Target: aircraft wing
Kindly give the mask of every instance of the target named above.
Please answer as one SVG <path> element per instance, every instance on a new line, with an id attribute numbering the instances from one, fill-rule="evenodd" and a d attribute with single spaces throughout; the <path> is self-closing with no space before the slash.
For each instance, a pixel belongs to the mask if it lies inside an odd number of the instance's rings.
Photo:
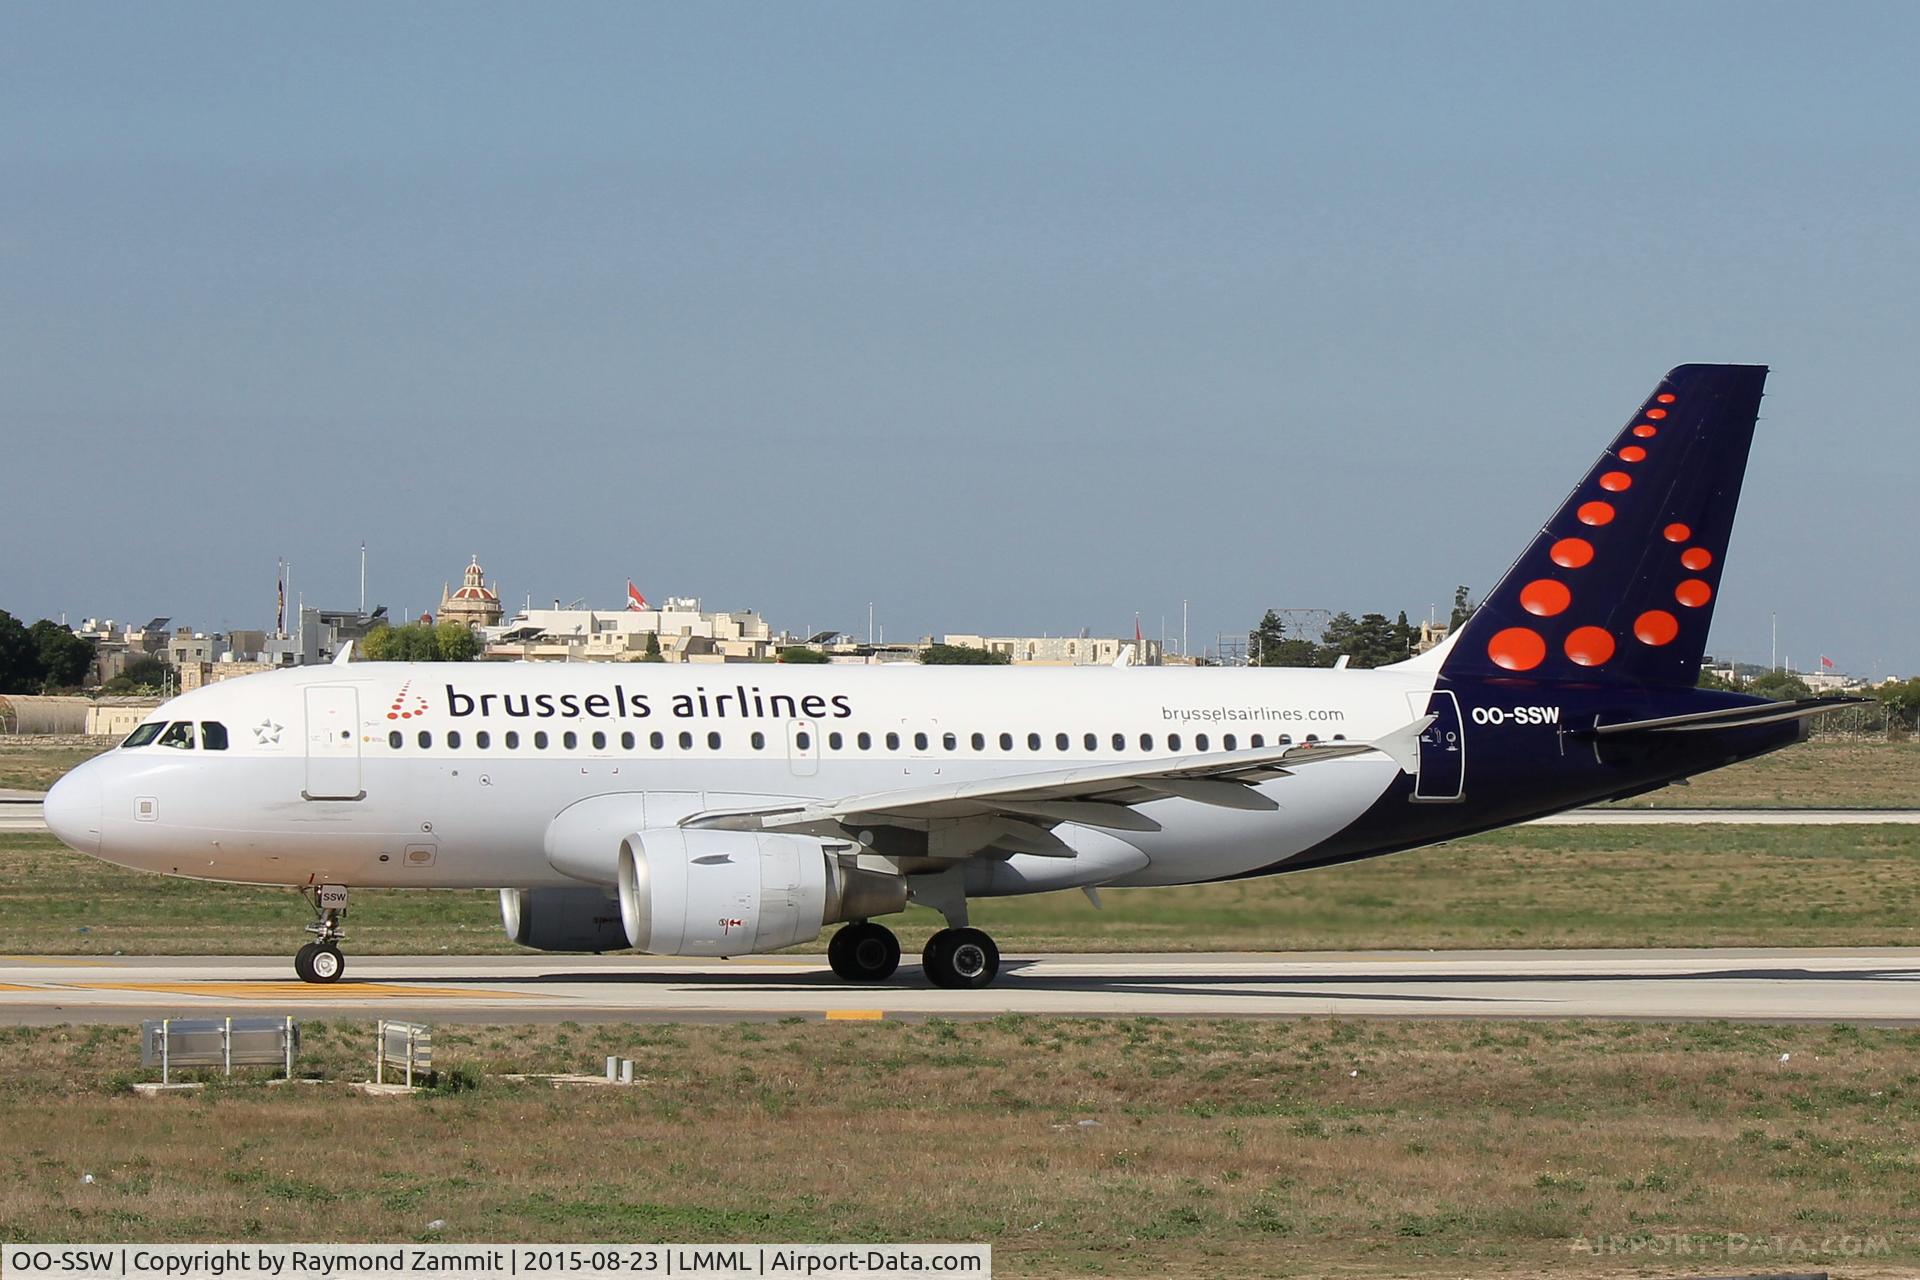
<path id="1" fill-rule="evenodd" d="M 1239 810 L 1270 811 L 1280 807 L 1255 784 L 1290 775 L 1302 767 L 1368 754 L 1386 754 L 1408 773 L 1417 772 L 1418 737 L 1433 720 L 1425 716 L 1373 742 L 1339 740 L 1105 764 L 895 790 L 791 806 L 704 812 L 685 819 L 682 826 L 780 832 L 855 840 L 884 854 L 894 850 L 932 857 L 965 857 L 994 847 L 1043 856 L 1073 857 L 1073 849 L 1051 833 L 1051 827 L 1063 822 L 1116 831 L 1158 831 L 1160 824 L 1134 806 L 1171 797 Z"/>

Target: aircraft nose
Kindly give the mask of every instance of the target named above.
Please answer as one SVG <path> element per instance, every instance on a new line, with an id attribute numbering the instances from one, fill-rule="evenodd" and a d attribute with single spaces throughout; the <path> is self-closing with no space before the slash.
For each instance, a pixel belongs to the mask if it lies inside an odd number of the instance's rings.
<path id="1" fill-rule="evenodd" d="M 43 815 L 48 827 L 63 843 L 83 853 L 97 855 L 100 849 L 103 805 L 103 790 L 98 769 L 90 762 L 81 765 L 58 780 L 46 796 L 43 806 Z"/>

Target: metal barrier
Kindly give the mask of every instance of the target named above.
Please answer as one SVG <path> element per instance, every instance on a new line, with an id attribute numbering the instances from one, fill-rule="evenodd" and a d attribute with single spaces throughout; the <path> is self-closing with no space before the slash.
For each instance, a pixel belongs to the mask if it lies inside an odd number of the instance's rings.
<path id="1" fill-rule="evenodd" d="M 376 1040 L 376 1083 L 384 1084 L 384 1066 L 390 1062 L 404 1070 L 404 1084 L 413 1088 L 416 1071 L 423 1076 L 432 1069 L 432 1053 L 431 1030 L 428 1025 L 386 1020 L 380 1020 L 377 1025 Z"/>
<path id="2" fill-rule="evenodd" d="M 255 1017 L 189 1019 L 173 1018 L 142 1023 L 141 1064 L 145 1067 L 160 1065 L 163 1085 L 170 1083 L 171 1070 L 178 1067 L 220 1067 L 228 1077 L 235 1066 L 281 1066 L 290 1080 L 299 1044 L 299 1031 L 292 1017 Z"/>

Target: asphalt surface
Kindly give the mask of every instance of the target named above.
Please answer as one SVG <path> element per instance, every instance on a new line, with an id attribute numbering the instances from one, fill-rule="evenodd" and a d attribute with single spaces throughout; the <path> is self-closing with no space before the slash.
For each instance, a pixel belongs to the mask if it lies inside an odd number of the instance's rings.
<path id="1" fill-rule="evenodd" d="M 794 1015 L 830 1018 L 986 1017 L 1009 1012 L 1074 1016 L 1245 1017 L 1338 1016 L 1371 1017 L 1682 1019 L 1920 1023 L 1920 948 L 1866 948 L 1215 954 L 1009 955 L 996 985 L 979 991 L 947 991 L 928 986 L 915 962 L 883 986 L 853 987 L 832 976 L 822 957 L 788 956 L 706 961 L 648 957 L 356 957 L 337 986 L 300 984 L 285 957 L 0 957 L 0 1023 L 131 1022 L 146 1018 L 270 1012 L 306 1017 L 381 1016 L 447 1022 L 764 1020 Z"/>

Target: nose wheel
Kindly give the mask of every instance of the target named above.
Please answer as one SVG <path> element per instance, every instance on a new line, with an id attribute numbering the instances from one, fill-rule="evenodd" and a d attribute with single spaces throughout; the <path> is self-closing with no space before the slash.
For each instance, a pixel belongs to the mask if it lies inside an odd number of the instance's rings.
<path id="1" fill-rule="evenodd" d="M 975 989 L 987 987 L 997 976 L 1000 958 L 997 946 L 986 932 L 969 927 L 941 929 L 929 938 L 922 955 L 923 967 L 928 979 L 936 986 L 952 989 Z"/>
<path id="2" fill-rule="evenodd" d="M 828 954 L 830 964 L 836 974 L 847 981 L 861 983 L 880 983 L 891 977 L 898 967 L 901 951 L 897 937 L 886 927 L 869 922 L 857 922 L 841 929 L 830 939 Z"/>
<path id="3" fill-rule="evenodd" d="M 339 945 L 344 936 L 343 922 L 346 912 L 347 891 L 343 885 L 307 885 L 301 891 L 315 914 L 315 920 L 305 927 L 316 939 L 300 947 L 294 958 L 295 974 L 304 982 L 324 984 L 336 982 L 345 970 L 345 959 Z"/>

